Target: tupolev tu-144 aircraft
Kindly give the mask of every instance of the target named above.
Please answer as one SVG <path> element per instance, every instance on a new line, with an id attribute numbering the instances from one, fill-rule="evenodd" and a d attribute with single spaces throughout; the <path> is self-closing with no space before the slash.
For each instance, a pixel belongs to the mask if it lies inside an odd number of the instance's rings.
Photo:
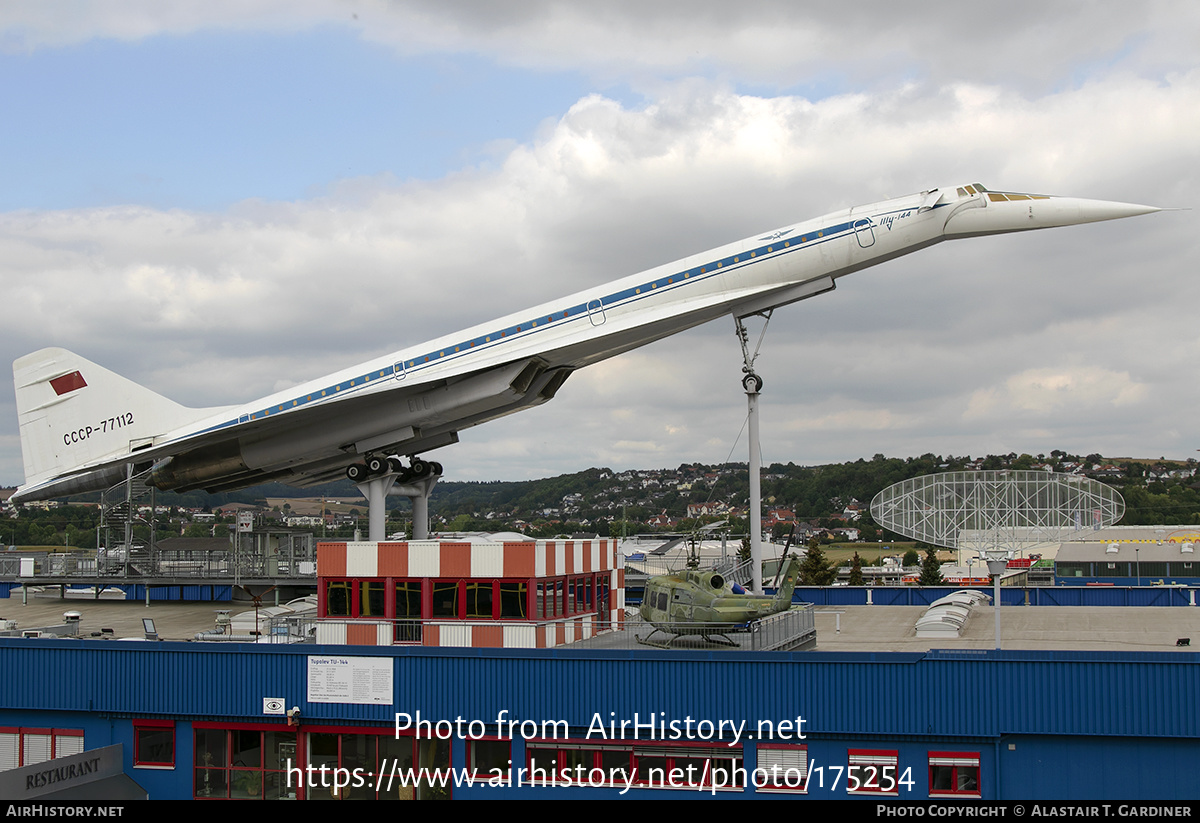
<path id="1" fill-rule="evenodd" d="M 147 485 L 166 490 L 229 490 L 274 480 L 304 487 L 345 475 L 358 482 L 390 472 L 428 473 L 432 464 L 415 456 L 457 441 L 460 430 L 548 401 L 575 370 L 728 314 L 740 319 L 834 289 L 836 278 L 946 240 L 1110 220 L 1160 211 L 1150 206 L 992 190 L 976 184 L 939 189 L 853 208 L 767 232 L 390 354 L 244 405 L 200 409 L 184 407 L 62 348 L 47 348 L 15 360 L 13 368 L 26 482 L 12 499 L 36 500 L 106 488 L 125 479 L 130 469 L 144 474 Z M 403 468 L 399 455 L 412 457 L 412 466 Z"/>

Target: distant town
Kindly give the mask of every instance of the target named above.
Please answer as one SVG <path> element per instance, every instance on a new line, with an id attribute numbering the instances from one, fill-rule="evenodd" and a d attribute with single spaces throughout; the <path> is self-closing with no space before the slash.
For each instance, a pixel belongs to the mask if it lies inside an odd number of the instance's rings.
<path id="1" fill-rule="evenodd" d="M 685 464 L 673 469 L 621 470 L 594 467 L 574 474 L 529 481 L 463 482 L 443 479 L 435 488 L 430 503 L 431 528 L 437 532 L 514 531 L 534 537 L 584 533 L 608 536 L 689 531 L 707 523 L 726 520 L 732 533 L 748 532 L 748 489 L 746 464 Z M 795 531 L 795 540 L 851 543 L 898 539 L 875 525 L 869 513 L 870 500 L 885 487 L 911 477 L 954 471 L 1031 470 L 1084 476 L 1115 486 L 1126 500 L 1126 525 L 1200 524 L 1200 494 L 1196 460 L 1105 458 L 1098 454 L 1074 455 L 1055 449 L 1049 455 L 1009 454 L 972 458 L 928 454 L 907 458 L 888 458 L 881 454 L 845 463 L 814 466 L 774 463 L 763 469 L 763 533 L 779 539 Z M 138 510 L 138 536 L 149 537 L 152 527 L 158 537 L 224 537 L 249 517 L 256 529 L 301 530 L 323 537 L 344 539 L 365 528 L 366 503 L 351 484 L 345 482 L 301 490 L 275 484 L 220 495 L 159 493 L 153 507 L 145 503 Z M 0 490 L 0 541 L 6 546 L 52 545 L 96 548 L 100 522 L 98 495 L 14 506 L 8 501 L 14 489 Z M 411 512 L 405 498 L 391 498 L 387 532 L 397 538 L 411 533 Z"/>

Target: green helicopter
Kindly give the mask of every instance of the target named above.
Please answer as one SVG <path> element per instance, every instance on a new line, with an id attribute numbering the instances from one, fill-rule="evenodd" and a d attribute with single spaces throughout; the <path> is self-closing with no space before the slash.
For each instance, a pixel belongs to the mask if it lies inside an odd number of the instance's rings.
<path id="1" fill-rule="evenodd" d="M 738 584 L 729 582 L 717 571 L 691 568 L 654 577 L 647 581 L 639 613 L 642 619 L 655 629 L 644 638 L 634 635 L 639 643 L 665 648 L 682 636 L 697 635 L 709 642 L 734 647 L 738 646 L 726 634 L 743 629 L 751 621 L 788 610 L 799 573 L 800 561 L 793 553 L 789 558 L 775 596 L 750 594 Z M 651 639 L 660 632 L 670 640 L 656 642 Z"/>

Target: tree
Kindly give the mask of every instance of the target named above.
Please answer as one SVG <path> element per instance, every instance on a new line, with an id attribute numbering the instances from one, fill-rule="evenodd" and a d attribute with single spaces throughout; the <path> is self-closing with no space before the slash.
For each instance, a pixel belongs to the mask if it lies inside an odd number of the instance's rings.
<path id="1" fill-rule="evenodd" d="M 852 563 L 849 578 L 849 586 L 861 586 L 865 585 L 864 577 L 862 571 L 862 561 L 858 552 L 856 551 L 852 559 Z"/>
<path id="2" fill-rule="evenodd" d="M 903 554 L 902 565 L 907 568 L 910 568 L 918 565 L 921 561 L 919 553 L 914 549 L 910 549 Z"/>
<path id="3" fill-rule="evenodd" d="M 940 563 L 935 554 L 934 549 L 931 547 L 926 550 L 925 557 L 921 564 L 921 572 L 918 581 L 918 585 L 923 586 L 931 586 L 942 585 L 944 581 L 940 572 Z"/>
<path id="4" fill-rule="evenodd" d="M 821 586 L 827 586 L 832 584 L 836 578 L 837 570 L 827 559 L 821 547 L 818 539 L 815 537 L 810 541 L 808 549 L 800 565 L 799 580 L 800 585 Z"/>

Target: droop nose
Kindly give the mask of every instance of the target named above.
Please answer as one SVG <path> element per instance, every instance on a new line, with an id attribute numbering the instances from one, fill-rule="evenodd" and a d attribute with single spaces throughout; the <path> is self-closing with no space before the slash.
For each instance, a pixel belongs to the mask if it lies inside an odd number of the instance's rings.
<path id="1" fill-rule="evenodd" d="M 983 208 L 964 209 L 953 213 L 947 221 L 944 231 L 945 237 L 964 237 L 1074 225 L 1119 219 L 1158 212 L 1163 209 L 1145 205 L 1069 197 L 993 192 L 982 193 Z"/>

